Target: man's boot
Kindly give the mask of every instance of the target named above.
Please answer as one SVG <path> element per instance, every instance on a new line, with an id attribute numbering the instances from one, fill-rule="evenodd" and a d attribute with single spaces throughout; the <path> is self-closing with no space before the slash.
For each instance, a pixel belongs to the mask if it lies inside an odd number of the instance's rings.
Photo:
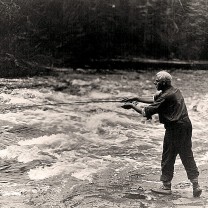
<path id="1" fill-rule="evenodd" d="M 172 194 L 171 189 L 171 182 L 163 182 L 163 185 L 161 187 L 153 189 L 150 190 L 153 192 L 159 194 L 169 195 Z"/>
<path id="2" fill-rule="evenodd" d="M 200 197 L 201 193 L 202 193 L 202 189 L 200 187 L 198 183 L 198 178 L 193 179 L 191 180 L 193 187 L 193 196 L 196 197 Z"/>

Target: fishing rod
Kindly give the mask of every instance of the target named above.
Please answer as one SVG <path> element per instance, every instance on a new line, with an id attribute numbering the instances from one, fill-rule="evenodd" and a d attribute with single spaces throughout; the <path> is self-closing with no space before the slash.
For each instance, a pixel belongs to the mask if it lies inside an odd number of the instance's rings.
<path id="1" fill-rule="evenodd" d="M 98 103 L 120 103 L 125 102 L 125 99 L 121 99 L 123 100 L 93 100 L 79 101 L 67 102 L 53 103 L 49 103 L 33 105 L 23 106 L 14 106 L 7 109 L 4 110 L 20 109 L 29 108 L 38 107 L 49 106 L 64 105 L 70 105 L 83 104 Z"/>
<path id="2" fill-rule="evenodd" d="M 116 102 L 125 102 L 122 100 L 91 100 L 87 101 L 75 101 L 70 104 L 84 104 L 87 103 L 85 104 L 90 103 L 104 103 L 113 102 L 111 103 Z"/>

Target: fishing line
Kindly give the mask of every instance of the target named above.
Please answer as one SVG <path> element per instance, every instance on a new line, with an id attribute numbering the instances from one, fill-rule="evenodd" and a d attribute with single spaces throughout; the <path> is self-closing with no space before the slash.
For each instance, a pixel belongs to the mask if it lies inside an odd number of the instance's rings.
<path id="1" fill-rule="evenodd" d="M 40 107 L 49 106 L 64 105 L 74 105 L 81 104 L 79 105 L 83 104 L 98 103 L 120 103 L 125 101 L 123 100 L 89 100 L 87 101 L 79 101 L 67 102 L 53 103 L 39 104 L 35 105 L 21 106 L 16 106 L 10 107 L 6 109 L 3 110 L 21 109 L 27 108 Z"/>

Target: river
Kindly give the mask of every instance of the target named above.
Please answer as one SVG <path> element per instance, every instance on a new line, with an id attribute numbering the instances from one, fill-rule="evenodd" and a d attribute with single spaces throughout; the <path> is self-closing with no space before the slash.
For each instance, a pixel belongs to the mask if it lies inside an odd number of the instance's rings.
<path id="1" fill-rule="evenodd" d="M 127 72 L 117 70 L 113 73 L 89 73 L 71 71 L 67 72 L 60 72 L 55 76 L 14 79 L 1 79 L 0 109 L 1 113 L 0 122 L 1 141 L 0 145 L 1 171 L 0 183 L 2 187 L 0 199 L 1 207 L 39 207 L 43 208 L 50 207 L 77 207 L 81 208 L 98 207 L 157 207 L 159 202 L 160 207 L 189 205 L 204 206 L 206 202 L 207 192 L 203 191 L 202 200 L 192 200 L 191 187 L 183 169 L 180 158 L 176 160 L 174 183 L 175 195 L 166 199 L 158 198 L 150 193 L 149 189 L 159 183 L 161 155 L 164 131 L 163 125 L 159 124 L 157 116 L 154 116 L 152 120 L 148 121 L 132 110 L 125 110 L 121 108 L 119 102 L 92 102 L 100 100 L 113 100 L 118 101 L 123 98 L 144 95 L 152 95 L 155 91 L 153 82 L 156 71 L 149 71 Z M 171 71 L 173 78 L 173 84 L 179 87 L 184 95 L 193 127 L 193 150 L 201 175 L 201 185 L 205 190 L 207 186 L 206 173 L 207 175 L 208 144 L 207 136 L 208 128 L 208 109 L 207 105 L 208 99 L 207 86 L 208 76 L 206 71 L 179 71 Z M 137 191 L 137 194 L 129 195 L 130 191 Z"/>

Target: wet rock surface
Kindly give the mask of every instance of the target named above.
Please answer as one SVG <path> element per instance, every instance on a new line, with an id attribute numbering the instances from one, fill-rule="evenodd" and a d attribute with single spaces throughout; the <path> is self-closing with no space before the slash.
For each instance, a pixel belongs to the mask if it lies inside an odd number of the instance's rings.
<path id="1" fill-rule="evenodd" d="M 155 91 L 153 82 L 155 71 L 126 72 L 114 70 L 114 74 L 85 73 L 69 71 L 64 73 L 60 71 L 58 76 L 37 77 L 24 79 L 1 79 L 0 112 L 1 112 L 0 123 L 1 140 L 0 147 L 0 203 L 2 208 L 10 208 L 15 207 L 28 208 L 39 207 L 43 208 L 54 207 L 68 208 L 113 207 L 127 208 L 142 207 L 208 207 L 208 186 L 207 177 L 208 167 L 207 163 L 208 151 L 207 141 L 208 123 L 207 114 L 208 110 L 207 103 L 208 99 L 207 88 L 208 74 L 204 71 L 172 71 L 174 84 L 180 88 L 184 95 L 193 125 L 193 150 L 200 173 L 199 181 L 203 190 L 202 197 L 193 199 L 192 188 L 179 158 L 177 158 L 173 183 L 173 195 L 165 196 L 153 194 L 150 189 L 160 185 L 160 163 L 164 130 L 163 126 L 159 123 L 156 115 L 151 121 L 147 121 L 134 111 L 121 109 L 118 102 L 91 102 L 95 100 L 120 100 L 126 97 L 132 97 L 136 95 L 152 95 Z"/>

